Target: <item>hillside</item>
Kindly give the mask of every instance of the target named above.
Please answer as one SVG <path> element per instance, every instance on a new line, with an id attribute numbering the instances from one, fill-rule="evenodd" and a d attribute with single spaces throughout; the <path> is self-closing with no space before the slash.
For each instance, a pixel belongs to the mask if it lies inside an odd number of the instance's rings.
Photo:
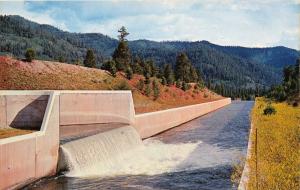
<path id="1" fill-rule="evenodd" d="M 152 91 L 149 97 L 145 95 L 143 91 L 141 91 L 136 88 L 138 80 L 144 76 L 136 75 L 130 80 L 126 80 L 123 73 L 118 73 L 116 78 L 112 77 L 108 72 L 98 69 L 89 68 L 57 62 L 35 60 L 31 63 L 18 60 L 5 56 L 0 56 L 0 90 L 8 89 L 13 90 L 25 90 L 23 89 L 32 90 L 46 90 L 48 89 L 65 90 L 126 90 L 131 89 L 133 94 L 134 103 L 136 112 L 140 113 L 160 110 L 199 103 L 206 102 L 224 98 L 204 88 L 202 89 L 195 89 L 192 87 L 189 91 L 184 91 L 174 86 L 164 86 L 159 83 L 160 95 L 158 99 L 154 100 Z"/>
<path id="2" fill-rule="evenodd" d="M 282 78 L 281 71 L 284 66 L 294 64 L 298 56 L 300 56 L 299 51 L 283 47 L 265 48 L 252 48 L 220 46 L 205 41 L 195 42 L 159 42 L 144 40 L 129 41 L 129 44 L 133 57 L 137 55 L 145 59 L 153 59 L 159 67 L 165 64 L 170 64 L 174 67 L 176 55 L 182 51 L 186 52 L 192 63 L 199 71 L 207 84 L 209 80 L 214 85 L 222 83 L 226 88 L 242 88 L 269 87 L 273 84 L 280 82 Z M 72 64 L 82 62 L 88 48 L 93 49 L 96 54 L 97 64 L 98 67 L 111 56 L 118 43 L 116 39 L 100 34 L 95 33 L 85 34 L 65 32 L 51 26 L 38 24 L 25 19 L 19 16 L 0 16 L 0 54 L 10 54 L 19 58 L 24 57 L 24 51 L 28 48 L 34 48 L 37 53 L 37 58 L 45 60 L 61 60 Z"/>

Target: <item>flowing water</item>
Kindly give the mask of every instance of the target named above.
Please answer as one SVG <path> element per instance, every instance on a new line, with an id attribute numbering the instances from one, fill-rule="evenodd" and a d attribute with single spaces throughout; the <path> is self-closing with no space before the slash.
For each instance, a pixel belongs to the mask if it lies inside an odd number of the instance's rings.
<path id="1" fill-rule="evenodd" d="M 68 169 L 68 171 L 60 175 L 53 178 L 43 179 L 24 188 L 27 189 L 147 189 L 234 189 L 230 181 L 230 176 L 232 169 L 232 165 L 238 160 L 241 155 L 245 155 L 247 146 L 249 127 L 249 114 L 254 102 L 233 102 L 232 104 L 216 111 L 143 141 L 140 140 L 138 135 L 132 127 L 128 126 L 88 137 L 68 142 L 62 145 L 60 151 L 62 156 L 59 167 Z"/>

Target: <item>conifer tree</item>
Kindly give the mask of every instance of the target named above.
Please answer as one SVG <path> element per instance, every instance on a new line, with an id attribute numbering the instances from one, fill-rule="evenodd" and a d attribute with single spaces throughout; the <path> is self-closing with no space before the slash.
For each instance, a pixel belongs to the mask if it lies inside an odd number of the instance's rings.
<path id="1" fill-rule="evenodd" d="M 137 84 L 137 90 L 138 88 L 141 92 L 144 88 L 144 80 L 143 79 L 139 79 L 138 83 Z"/>
<path id="2" fill-rule="evenodd" d="M 150 84 L 146 84 L 145 90 L 145 94 L 146 96 L 150 96 L 151 92 Z"/>
<path id="3" fill-rule="evenodd" d="M 177 80 L 179 79 L 187 83 L 192 82 L 196 82 L 198 79 L 198 74 L 196 70 L 192 65 L 190 61 L 185 53 L 179 53 L 179 54 L 176 59 L 175 71 L 175 75 Z"/>
<path id="4" fill-rule="evenodd" d="M 133 76 L 133 72 L 131 68 L 129 67 L 128 66 L 125 72 L 126 72 L 126 78 L 129 80 L 131 80 Z"/>
<path id="5" fill-rule="evenodd" d="M 160 91 L 158 82 L 155 80 L 153 80 L 152 83 L 153 88 L 153 92 L 154 100 L 158 99 L 159 95 L 160 95 Z"/>
<path id="6" fill-rule="evenodd" d="M 136 56 L 133 62 L 131 67 L 133 71 L 133 73 L 143 75 L 143 69 L 141 65 L 142 63 L 142 59 L 141 61 L 140 57 Z"/>
<path id="7" fill-rule="evenodd" d="M 168 85 L 169 86 L 173 85 L 174 81 L 174 76 L 173 71 L 171 67 L 171 65 L 167 64 L 164 66 L 164 70 L 163 73 Z"/>
<path id="8" fill-rule="evenodd" d="M 87 67 L 94 68 L 96 67 L 96 63 L 95 56 L 93 52 L 93 50 L 89 49 L 88 50 L 86 54 L 86 56 L 84 62 L 84 66 Z"/>
<path id="9" fill-rule="evenodd" d="M 113 59 L 116 63 L 117 70 L 124 71 L 130 66 L 131 59 L 131 55 L 126 38 L 129 34 L 124 26 L 123 26 L 117 31 L 120 33 L 118 37 L 119 38 L 119 42 L 118 46 L 115 50 L 112 57 L 113 57 Z"/>

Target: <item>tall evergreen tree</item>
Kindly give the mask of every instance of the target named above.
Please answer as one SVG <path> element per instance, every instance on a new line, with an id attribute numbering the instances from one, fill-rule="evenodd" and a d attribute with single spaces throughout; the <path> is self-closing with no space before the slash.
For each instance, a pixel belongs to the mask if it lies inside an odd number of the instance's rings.
<path id="1" fill-rule="evenodd" d="M 93 50 L 89 49 L 88 50 L 86 54 L 86 56 L 84 62 L 84 66 L 86 67 L 95 68 L 96 66 L 96 61 L 95 56 Z"/>
<path id="2" fill-rule="evenodd" d="M 125 69 L 126 77 L 128 80 L 131 80 L 133 76 L 133 72 L 131 68 L 129 67 L 127 67 L 126 71 Z"/>
<path id="3" fill-rule="evenodd" d="M 125 71 L 130 65 L 131 59 L 131 55 L 126 38 L 129 34 L 124 26 L 123 26 L 117 31 L 120 33 L 118 37 L 119 37 L 119 42 L 118 46 L 115 50 L 112 57 L 113 57 L 113 59 L 116 63 L 117 70 Z"/>
<path id="4" fill-rule="evenodd" d="M 133 73 L 134 73 L 138 74 L 143 75 L 143 69 L 141 65 L 142 63 L 142 61 L 139 56 L 136 56 L 131 66 L 133 71 Z"/>
<path id="5" fill-rule="evenodd" d="M 152 84 L 153 88 L 153 92 L 154 100 L 158 99 L 158 98 L 160 94 L 159 84 L 158 84 L 157 80 L 153 80 Z"/>
<path id="6" fill-rule="evenodd" d="M 190 61 L 185 53 L 179 53 L 179 54 L 176 59 L 175 72 L 175 76 L 177 80 L 179 79 L 187 83 L 192 82 L 196 82 L 198 79 L 198 75 L 196 70 L 192 65 Z"/>
<path id="7" fill-rule="evenodd" d="M 164 65 L 163 74 L 167 82 L 168 86 L 173 85 L 174 81 L 174 75 L 171 65 L 167 64 Z"/>

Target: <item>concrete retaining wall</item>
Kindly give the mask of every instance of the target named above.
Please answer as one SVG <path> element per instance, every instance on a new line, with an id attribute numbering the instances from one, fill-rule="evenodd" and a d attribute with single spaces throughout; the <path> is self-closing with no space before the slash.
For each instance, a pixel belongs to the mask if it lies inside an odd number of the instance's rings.
<path id="1" fill-rule="evenodd" d="M 9 127 L 18 128 L 23 128 L 40 129 L 46 108 L 49 96 L 47 95 L 25 95 L 27 96 L 21 95 L 2 95 L 0 98 L 0 128 L 5 128 Z"/>
<path id="2" fill-rule="evenodd" d="M 58 91 L 59 95 L 60 103 L 60 139 L 71 139 L 77 136 L 85 136 L 107 130 L 119 127 L 123 125 L 133 125 L 134 121 L 134 114 L 135 116 L 133 101 L 132 96 L 130 91 Z"/>
<path id="3" fill-rule="evenodd" d="M 244 167 L 240 181 L 238 188 L 238 190 L 245 190 L 247 189 L 247 185 L 249 177 L 250 168 L 249 167 L 249 162 L 251 154 L 252 147 L 253 141 L 252 143 L 252 138 L 254 130 L 253 128 L 253 124 L 251 122 L 251 127 L 249 135 L 248 145 L 247 150 L 247 154 Z"/>
<path id="4" fill-rule="evenodd" d="M 231 103 L 231 98 L 224 99 L 195 105 L 194 105 L 177 108 L 160 111 L 142 114 L 136 115 L 135 118 L 135 122 L 134 126 L 137 130 L 142 139 L 147 138 L 159 133 L 176 126 L 208 113 L 224 106 Z"/>
<path id="5" fill-rule="evenodd" d="M 134 124 L 134 109 L 132 97 L 130 91 L 60 91 L 60 125 L 88 124 L 111 123 L 115 123 Z"/>
<path id="6" fill-rule="evenodd" d="M 25 135 L 17 136 L 0 140 L 0 189 L 12 188 L 36 179 L 50 175 L 54 175 L 56 172 L 58 158 L 59 138 L 59 104 L 58 99 L 53 91 L 52 93 L 46 92 L 21 92 L 15 91 L 11 92 L 1 92 L 0 95 L 10 99 L 18 98 L 16 102 L 27 102 L 30 108 L 30 101 L 40 100 L 38 97 L 49 96 L 45 112 L 44 112 L 40 131 Z M 15 110 L 11 113 L 17 113 L 23 110 L 24 106 L 13 106 Z M 37 99 L 33 99 L 34 95 Z M 44 98 L 42 98 L 43 102 Z"/>

